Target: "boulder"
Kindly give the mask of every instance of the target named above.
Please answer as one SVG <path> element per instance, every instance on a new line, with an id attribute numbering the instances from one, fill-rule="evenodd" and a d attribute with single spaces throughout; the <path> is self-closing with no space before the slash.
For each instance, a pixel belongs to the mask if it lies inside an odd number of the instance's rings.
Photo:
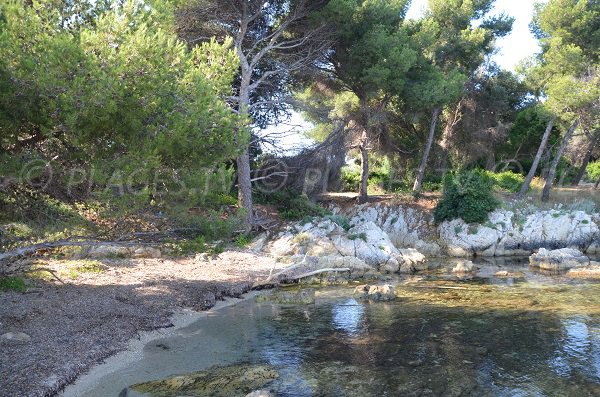
<path id="1" fill-rule="evenodd" d="M 393 258 L 389 258 L 387 262 L 379 267 L 379 271 L 382 273 L 386 274 L 390 274 L 397 273 L 400 269 L 400 265 L 397 259 Z"/>
<path id="2" fill-rule="evenodd" d="M 130 247 L 115 245 L 111 245 L 107 244 L 105 245 L 100 245 L 92 247 L 85 251 L 81 253 L 81 257 L 92 258 L 96 259 L 103 258 L 123 258 L 130 257 L 131 254 Z"/>
<path id="3" fill-rule="evenodd" d="M 567 276 L 572 278 L 595 279 L 600 279 L 600 262 L 591 261 L 588 266 L 580 266 L 571 268 L 567 273 Z"/>
<path id="4" fill-rule="evenodd" d="M 395 299 L 396 295 L 393 287 L 388 284 L 383 285 L 365 285 L 357 286 L 354 291 L 355 296 L 360 299 L 366 299 L 376 301 L 390 301 Z"/>
<path id="5" fill-rule="evenodd" d="M 159 258 L 162 256 L 162 252 L 158 249 L 153 247 L 142 246 L 140 247 L 133 247 L 131 251 L 131 257 L 134 258 L 155 258 L 153 259 Z"/>
<path id="6" fill-rule="evenodd" d="M 452 271 L 454 273 L 468 273 L 476 271 L 477 269 L 473 262 L 469 260 L 459 261 L 453 268 Z"/>
<path id="7" fill-rule="evenodd" d="M 424 270 L 428 268 L 425 264 L 426 259 L 424 255 L 415 249 L 411 248 L 404 249 L 399 249 L 400 254 L 398 257 L 400 264 L 399 272 L 404 273 L 411 273 L 420 270 Z"/>
<path id="8" fill-rule="evenodd" d="M 530 266 L 539 268 L 543 270 L 550 270 L 552 271 L 568 269 L 580 266 L 586 266 L 590 263 L 589 258 L 580 251 L 572 248 L 566 248 L 554 250 L 548 250 L 544 248 L 540 248 L 537 253 L 533 254 L 529 257 Z"/>

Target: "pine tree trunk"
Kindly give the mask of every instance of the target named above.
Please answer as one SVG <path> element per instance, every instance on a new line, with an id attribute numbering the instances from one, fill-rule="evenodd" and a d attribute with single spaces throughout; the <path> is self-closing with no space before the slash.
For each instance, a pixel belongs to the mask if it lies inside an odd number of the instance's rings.
<path id="1" fill-rule="evenodd" d="M 368 179 L 369 175 L 368 154 L 368 139 L 367 134 L 365 129 L 362 136 L 360 145 L 361 161 L 361 171 L 358 201 L 360 205 L 368 201 Z"/>
<path id="2" fill-rule="evenodd" d="M 433 110 L 432 117 L 428 139 L 425 148 L 423 155 L 413 187 L 413 194 L 418 194 L 421 192 L 423 180 L 430 151 L 434 140 L 436 126 L 440 111 L 440 107 Z"/>
<path id="3" fill-rule="evenodd" d="M 518 195 L 516 196 L 519 198 L 523 198 L 529 189 L 529 187 L 538 167 L 542 156 L 545 149 L 553 127 L 555 122 L 555 118 L 552 118 L 548 123 L 541 142 L 531 167 Z"/>
<path id="4" fill-rule="evenodd" d="M 252 197 L 251 174 L 249 152 L 247 148 L 236 160 L 237 165 L 238 185 L 238 201 L 240 206 L 245 210 L 244 221 L 244 230 L 249 233 L 253 224 L 253 201 Z"/>
<path id="5" fill-rule="evenodd" d="M 550 167 L 548 175 L 542 194 L 541 200 L 546 203 L 549 199 L 549 197 L 558 164 L 566 147 L 579 123 L 579 120 L 576 120 L 569 129 L 565 135 L 555 156 Z"/>
<path id="6" fill-rule="evenodd" d="M 600 184 L 600 176 L 596 181 L 594 185 L 594 189 L 596 190 Z"/>
<path id="7" fill-rule="evenodd" d="M 600 128 L 594 134 L 591 140 L 587 150 L 581 166 L 575 178 L 572 183 L 574 187 L 578 186 L 586 172 L 587 166 L 591 158 L 598 139 L 600 136 Z"/>

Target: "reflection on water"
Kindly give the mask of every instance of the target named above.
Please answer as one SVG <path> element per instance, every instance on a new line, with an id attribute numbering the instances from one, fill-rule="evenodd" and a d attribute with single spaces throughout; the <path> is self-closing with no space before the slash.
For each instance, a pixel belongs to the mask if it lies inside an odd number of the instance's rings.
<path id="1" fill-rule="evenodd" d="M 89 395 L 117 395 L 123 388 L 135 383 L 208 368 L 243 363 L 272 365 L 279 373 L 279 378 L 267 387 L 278 396 L 528 396 L 600 396 L 600 284 L 549 282 L 539 279 L 511 283 L 460 281 L 429 277 L 418 281 L 398 280 L 398 298 L 395 302 L 371 303 L 350 299 L 353 287 L 340 287 L 319 291 L 315 305 L 278 305 L 267 303 L 244 302 L 228 308 L 182 331 L 180 336 L 154 342 L 147 347 L 143 359 L 124 371 L 107 376 Z M 165 350 L 152 348 L 158 344 L 169 347 Z"/>
<path id="2" fill-rule="evenodd" d="M 580 373 L 600 383 L 600 325 L 597 323 L 594 324 L 589 317 L 578 316 L 573 318 L 561 320 L 562 326 L 562 336 L 556 350 L 554 355 L 550 360 L 550 364 L 552 368 L 558 375 L 566 377 Z"/>
<path id="3" fill-rule="evenodd" d="M 361 332 L 363 325 L 363 320 L 364 310 L 363 306 L 353 299 L 348 300 L 334 305 L 332 309 L 332 322 L 335 328 L 346 333 L 350 336 L 356 336 Z"/>

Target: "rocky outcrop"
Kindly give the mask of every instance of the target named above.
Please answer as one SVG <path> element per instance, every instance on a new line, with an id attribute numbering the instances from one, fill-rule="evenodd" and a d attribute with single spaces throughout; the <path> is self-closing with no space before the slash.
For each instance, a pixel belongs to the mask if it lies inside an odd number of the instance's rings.
<path id="1" fill-rule="evenodd" d="M 353 270 L 354 275 L 376 272 L 386 274 L 414 272 L 427 269 L 430 264 L 424 257 L 447 256 L 461 258 L 478 257 L 527 256 L 541 248 L 551 249 L 572 248 L 588 253 L 600 253 L 600 216 L 580 211 L 556 210 L 537 210 L 532 207 L 514 211 L 499 209 L 490 213 L 487 221 L 482 224 L 468 224 L 460 219 L 444 222 L 436 227 L 430 213 L 409 205 L 376 203 L 354 206 L 343 209 L 331 207 L 335 217 L 324 218 L 290 226 L 267 241 L 261 240 L 257 245 L 276 257 L 305 256 L 323 268 L 355 267 L 358 262 L 352 262 L 352 266 L 346 266 L 345 261 L 360 261 L 358 268 Z M 335 223 L 336 217 L 345 217 L 344 222 Z"/>
<path id="2" fill-rule="evenodd" d="M 531 214 L 517 216 L 512 211 L 502 210 L 496 210 L 490 214 L 487 222 L 482 225 L 470 225 L 459 219 L 442 223 L 439 227 L 440 243 L 449 256 L 464 257 L 475 255 L 482 256 L 508 256 L 529 255 L 535 250 L 541 248 L 556 248 L 573 247 L 588 251 L 593 251 L 600 234 L 599 229 L 592 216 L 582 211 L 563 212 L 556 210 L 535 212 Z"/>
<path id="3" fill-rule="evenodd" d="M 545 270 L 555 271 L 568 269 L 580 266 L 586 266 L 590 263 L 589 258 L 577 249 L 567 248 L 552 250 L 542 248 L 537 252 L 529 257 L 530 266 L 539 268 Z"/>
<path id="4" fill-rule="evenodd" d="M 314 263 L 312 270 L 331 268 L 349 268 L 353 276 L 362 276 L 366 273 L 374 271 L 386 273 L 409 272 L 424 268 L 425 256 L 414 248 L 398 249 L 384 231 L 375 222 L 369 221 L 353 226 L 346 230 L 329 219 L 320 219 L 306 224 L 289 227 L 282 232 L 266 245 L 266 249 L 273 255 L 284 258 L 302 255 L 303 260 Z"/>

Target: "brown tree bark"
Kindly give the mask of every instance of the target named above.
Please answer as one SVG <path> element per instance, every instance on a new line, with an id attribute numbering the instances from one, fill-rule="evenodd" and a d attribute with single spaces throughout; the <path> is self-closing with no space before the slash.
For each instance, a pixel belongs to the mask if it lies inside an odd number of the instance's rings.
<path id="1" fill-rule="evenodd" d="M 587 150 L 581 166 L 575 178 L 572 183 L 574 187 L 578 186 L 582 179 L 585 174 L 587 166 L 590 160 L 599 137 L 600 137 L 600 129 L 595 131 L 595 132 L 591 140 Z"/>
<path id="2" fill-rule="evenodd" d="M 425 148 L 423 155 L 414 184 L 412 190 L 413 194 L 419 194 L 422 188 L 422 184 L 429 155 L 433 143 L 438 117 L 439 119 L 440 108 L 435 108 L 432 113 L 432 117 L 428 139 Z"/>
<path id="3" fill-rule="evenodd" d="M 361 155 L 361 170 L 358 201 L 360 204 L 366 203 L 368 200 L 368 179 L 369 175 L 368 154 L 368 138 L 366 130 L 364 130 L 361 138 L 361 142 L 359 147 Z"/>
<path id="4" fill-rule="evenodd" d="M 527 192 L 539 165 L 540 160 L 547 145 L 548 140 L 555 122 L 554 116 L 547 124 L 546 129 L 539 147 L 531 167 L 518 195 L 516 196 L 519 198 L 523 198 Z"/>
<path id="5" fill-rule="evenodd" d="M 561 144 L 556 153 L 549 170 L 548 177 L 545 184 L 542 194 L 541 200 L 546 203 L 549 199 L 550 193 L 558 164 L 563 153 L 574 132 L 579 124 L 579 119 L 577 119 L 571 126 L 563 138 Z"/>

